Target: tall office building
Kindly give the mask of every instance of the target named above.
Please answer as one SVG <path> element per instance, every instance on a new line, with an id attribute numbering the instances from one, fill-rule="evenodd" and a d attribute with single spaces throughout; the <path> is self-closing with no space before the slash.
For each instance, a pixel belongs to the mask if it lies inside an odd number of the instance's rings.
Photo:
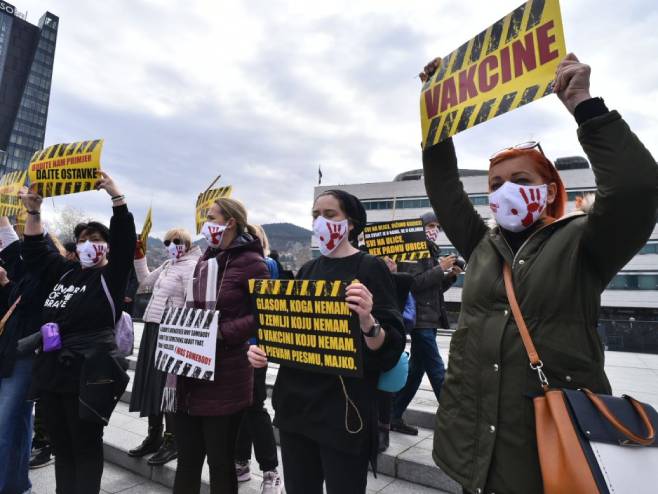
<path id="1" fill-rule="evenodd" d="M 0 174 L 27 168 L 32 154 L 43 147 L 48 111 L 53 64 L 57 37 L 58 17 L 48 12 L 43 15 L 37 25 L 30 24 L 23 15 L 11 4 L 0 1 Z"/>

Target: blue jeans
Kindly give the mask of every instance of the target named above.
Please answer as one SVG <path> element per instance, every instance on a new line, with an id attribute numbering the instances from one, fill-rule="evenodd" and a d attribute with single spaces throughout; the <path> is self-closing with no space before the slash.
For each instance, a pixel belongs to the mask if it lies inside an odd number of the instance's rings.
<path id="1" fill-rule="evenodd" d="M 419 389 L 424 374 L 427 373 L 428 377 L 437 400 L 438 401 L 441 387 L 445 376 L 445 367 L 436 342 L 436 329 L 415 328 L 411 332 L 411 346 L 408 377 L 405 386 L 395 395 L 393 406 L 393 420 L 399 420 Z"/>
<path id="2" fill-rule="evenodd" d="M 33 401 L 26 401 L 32 375 L 32 357 L 17 359 L 13 373 L 10 377 L 0 379 L 0 494 L 21 494 L 30 489 L 31 485 L 28 477 L 32 429 L 32 413 Z"/>

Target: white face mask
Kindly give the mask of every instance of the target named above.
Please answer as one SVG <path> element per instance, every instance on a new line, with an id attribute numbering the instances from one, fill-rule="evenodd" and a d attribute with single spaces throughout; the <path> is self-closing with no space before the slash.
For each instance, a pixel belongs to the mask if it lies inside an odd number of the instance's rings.
<path id="1" fill-rule="evenodd" d="M 327 256 L 337 248 L 348 235 L 348 220 L 335 221 L 329 220 L 321 216 L 320 216 L 313 221 L 313 232 L 318 241 L 321 254 Z"/>
<path id="2" fill-rule="evenodd" d="M 95 266 L 103 260 L 108 250 L 108 246 L 106 242 L 91 242 L 88 240 L 83 243 L 77 244 L 76 249 L 81 265 L 86 268 Z"/>
<path id="3" fill-rule="evenodd" d="M 521 232 L 535 223 L 540 217 L 546 208 L 548 187 L 544 184 L 536 186 L 525 186 L 512 183 L 507 181 L 497 190 L 489 195 L 489 204 L 498 225 L 504 229 L 513 232 Z"/>
<path id="4" fill-rule="evenodd" d="M 437 227 L 428 227 L 425 231 L 427 239 L 434 245 L 438 245 L 439 241 L 439 235 L 440 229 Z"/>
<path id="5" fill-rule="evenodd" d="M 226 225 L 219 225 L 219 224 L 207 221 L 204 224 L 201 231 L 202 235 L 206 238 L 211 247 L 216 248 L 220 246 L 222 241 L 223 235 L 227 227 Z"/>
<path id="6" fill-rule="evenodd" d="M 185 253 L 185 247 L 183 244 L 177 245 L 172 242 L 168 247 L 167 245 L 167 251 L 169 256 L 171 260 L 176 261 L 182 257 Z"/>

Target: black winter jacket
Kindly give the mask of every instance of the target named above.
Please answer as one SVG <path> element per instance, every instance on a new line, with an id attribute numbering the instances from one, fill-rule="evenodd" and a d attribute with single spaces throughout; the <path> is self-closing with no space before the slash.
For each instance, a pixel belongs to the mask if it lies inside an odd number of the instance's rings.
<path id="1" fill-rule="evenodd" d="M 456 280 L 455 276 L 446 275 L 440 266 L 438 260 L 440 252 L 438 248 L 430 246 L 432 257 L 414 263 L 408 262 L 399 263 L 398 271 L 411 274 L 415 279 L 410 290 L 416 301 L 416 328 L 450 328 L 447 315 L 443 293 L 452 286 Z"/>

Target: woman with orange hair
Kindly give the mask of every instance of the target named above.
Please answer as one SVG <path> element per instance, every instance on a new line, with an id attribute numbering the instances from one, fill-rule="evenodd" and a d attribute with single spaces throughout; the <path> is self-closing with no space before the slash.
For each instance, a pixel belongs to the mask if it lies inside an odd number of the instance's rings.
<path id="1" fill-rule="evenodd" d="M 566 196 L 561 177 L 538 143 L 527 143 L 502 150 L 491 157 L 489 172 L 490 205 L 497 225 L 491 230 L 475 211 L 459 179 L 456 156 L 451 138 L 423 151 L 423 159 L 426 188 L 433 207 L 450 241 L 469 262 L 462 294 L 462 307 L 458 327 L 451 340 L 449 364 L 437 414 L 433 456 L 436 463 L 468 492 L 519 494 L 543 492 L 536 440 L 532 397 L 542 391 L 536 370 L 532 370 L 508 302 L 503 281 L 503 265 L 510 264 L 519 305 L 543 363 L 543 369 L 551 385 L 558 388 L 587 388 L 598 393 L 612 392 L 604 370 L 604 354 L 596 327 L 600 306 L 600 295 L 614 276 L 644 245 L 656 224 L 658 169 L 656 162 L 617 112 L 608 110 L 602 99 L 589 96 L 590 69 L 571 54 L 558 66 L 554 90 L 577 121 L 579 139 L 592 166 L 597 182 L 596 202 L 588 213 L 581 211 L 565 216 Z M 438 66 L 437 60 L 426 67 L 421 79 L 430 76 Z"/>

